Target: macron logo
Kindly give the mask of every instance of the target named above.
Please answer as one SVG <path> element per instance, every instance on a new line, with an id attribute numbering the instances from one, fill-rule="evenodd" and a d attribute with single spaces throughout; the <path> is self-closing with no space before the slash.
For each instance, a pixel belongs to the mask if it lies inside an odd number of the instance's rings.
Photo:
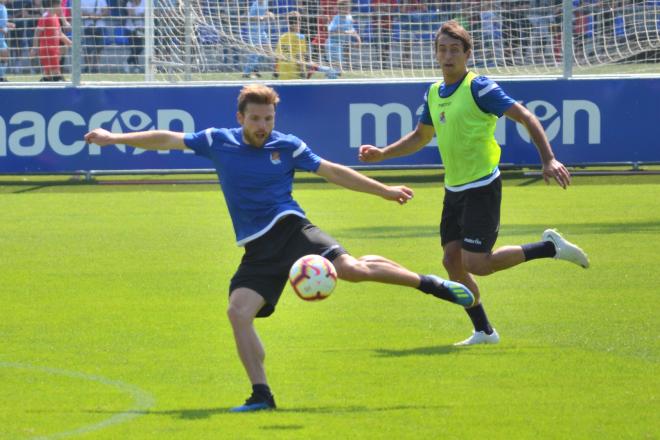
<path id="1" fill-rule="evenodd" d="M 464 238 L 464 242 L 472 244 L 481 245 L 482 243 L 482 241 L 480 239 L 476 238 Z"/>

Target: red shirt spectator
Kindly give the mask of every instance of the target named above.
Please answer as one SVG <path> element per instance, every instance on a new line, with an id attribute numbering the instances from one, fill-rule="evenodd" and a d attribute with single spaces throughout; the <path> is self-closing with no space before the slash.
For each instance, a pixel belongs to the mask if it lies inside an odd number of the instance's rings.
<path id="1" fill-rule="evenodd" d="M 71 14 L 70 0 L 61 0 L 60 7 L 61 13 L 63 18 L 68 22 L 70 22 Z"/>
<path id="2" fill-rule="evenodd" d="M 37 26 L 37 32 L 39 32 L 39 41 L 38 45 L 40 54 L 54 47 L 59 53 L 61 28 L 59 17 L 55 14 L 53 14 L 49 11 L 46 11 L 38 21 Z"/>
<path id="3" fill-rule="evenodd" d="M 338 10 L 337 3 L 338 0 L 320 0 L 321 14 L 327 16 L 332 17 L 337 14 Z"/>
<path id="4" fill-rule="evenodd" d="M 34 41 L 32 51 L 34 53 L 38 52 L 43 71 L 45 81 L 62 80 L 60 65 L 60 44 L 71 45 L 71 41 L 64 34 L 61 29 L 60 19 L 56 12 L 60 6 L 55 7 L 53 3 L 49 1 L 45 4 L 47 10 L 38 21 L 34 36 Z"/>

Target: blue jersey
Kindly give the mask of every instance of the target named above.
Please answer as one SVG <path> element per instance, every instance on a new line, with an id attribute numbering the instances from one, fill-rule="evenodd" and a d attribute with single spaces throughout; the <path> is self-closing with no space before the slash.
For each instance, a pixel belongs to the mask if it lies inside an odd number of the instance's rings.
<path id="1" fill-rule="evenodd" d="M 0 49 L 6 49 L 7 47 L 5 40 L 9 31 L 8 24 L 8 14 L 6 6 L 4 4 L 0 4 Z"/>
<path id="2" fill-rule="evenodd" d="M 328 37 L 327 44 L 334 45 L 339 45 L 343 43 L 350 43 L 353 37 L 351 34 L 345 33 L 355 31 L 353 16 L 349 15 L 335 15 L 328 27 Z"/>
<path id="3" fill-rule="evenodd" d="M 471 92 L 477 106 L 483 111 L 501 117 L 516 101 L 509 97 L 501 88 L 497 83 L 484 76 L 478 76 L 471 82 Z M 438 89 L 438 93 L 440 97 L 445 98 L 453 94 L 463 80 L 463 79 L 448 86 L 443 83 Z M 422 114 L 419 119 L 419 122 L 426 125 L 433 125 L 428 105 L 428 90 L 424 98 L 424 109 Z"/>
<path id="4" fill-rule="evenodd" d="M 291 214 L 305 217 L 305 213 L 292 197 L 292 186 L 295 169 L 315 172 L 320 166 L 321 158 L 313 153 L 304 142 L 295 136 L 273 131 L 263 147 L 255 147 L 244 143 L 242 137 L 242 128 L 222 129 L 210 128 L 201 132 L 185 134 L 184 144 L 197 154 L 213 161 L 232 221 L 238 246 L 241 246 L 265 234 L 281 217 Z"/>

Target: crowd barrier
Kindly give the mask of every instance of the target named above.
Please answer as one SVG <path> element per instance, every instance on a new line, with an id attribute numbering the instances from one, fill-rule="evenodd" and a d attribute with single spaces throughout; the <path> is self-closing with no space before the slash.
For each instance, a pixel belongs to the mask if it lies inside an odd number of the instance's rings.
<path id="1" fill-rule="evenodd" d="M 157 170 L 208 169 L 212 164 L 188 151 L 151 152 L 120 145 L 102 148 L 84 143 L 83 135 L 92 128 L 101 127 L 114 131 L 164 129 L 191 132 L 211 127 L 236 127 L 236 98 L 241 85 L 197 86 L 14 88 L 0 88 L 0 173 L 55 173 L 97 170 Z M 631 78 L 627 79 L 546 79 L 498 81 L 506 92 L 529 108 L 542 122 L 558 159 L 570 166 L 609 163 L 645 163 L 660 162 L 660 121 L 657 108 L 660 91 L 660 78 Z M 295 134 L 302 139 L 319 155 L 329 160 L 352 166 L 364 165 L 357 160 L 357 147 L 362 144 L 386 145 L 413 129 L 417 123 L 428 82 L 391 83 L 335 83 L 326 84 L 284 84 L 275 86 L 283 101 L 278 107 L 276 129 Z M 524 128 L 505 118 L 500 118 L 495 136 L 502 147 L 502 163 L 521 167 L 539 165 L 538 155 Z M 415 155 L 386 162 L 388 166 L 413 167 L 435 167 L 441 164 L 435 141 Z"/>

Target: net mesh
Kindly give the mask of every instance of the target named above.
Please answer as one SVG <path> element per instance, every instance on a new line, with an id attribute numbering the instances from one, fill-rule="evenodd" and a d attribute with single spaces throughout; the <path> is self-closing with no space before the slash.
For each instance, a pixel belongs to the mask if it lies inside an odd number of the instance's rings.
<path id="1" fill-rule="evenodd" d="M 11 81 L 32 81 L 68 78 L 73 68 L 70 44 L 79 45 L 82 55 L 79 67 L 84 81 L 167 80 L 171 81 L 228 80 L 259 77 L 289 79 L 322 78 L 402 78 L 440 76 L 433 54 L 433 35 L 444 21 L 455 18 L 471 33 L 474 43 L 472 67 L 485 74 L 561 74 L 564 60 L 562 2 L 558 0 L 423 1 L 417 0 L 159 0 L 81 0 L 81 38 L 76 42 L 72 37 L 70 0 L 0 0 L 5 2 L 6 20 L 0 10 L 0 74 Z M 573 73 L 660 73 L 660 0 L 617 1 L 573 0 Z"/>

